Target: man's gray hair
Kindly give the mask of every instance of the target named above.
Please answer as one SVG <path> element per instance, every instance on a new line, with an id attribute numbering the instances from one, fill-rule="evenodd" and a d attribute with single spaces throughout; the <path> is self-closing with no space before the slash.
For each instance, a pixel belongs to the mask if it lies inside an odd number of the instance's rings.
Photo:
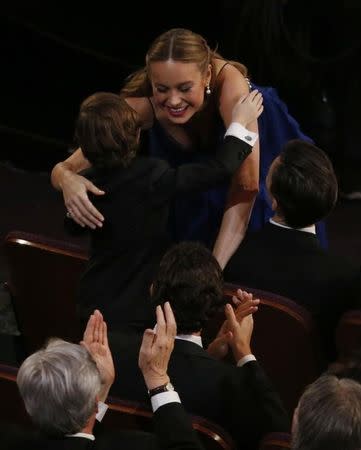
<path id="1" fill-rule="evenodd" d="M 79 345 L 66 342 L 60 339 L 52 339 L 44 348 L 34 353 L 25 360 L 18 371 L 17 383 L 27 411 L 34 422 L 40 429 L 48 434 L 61 436 L 76 433 L 82 430 L 95 410 L 96 406 L 96 396 L 99 392 L 101 384 L 100 375 L 94 360 L 85 348 Z"/>
<path id="2" fill-rule="evenodd" d="M 340 379 L 332 375 L 323 375 L 306 389 L 300 400 L 293 432 L 293 450 L 361 450 L 361 384 L 346 378 Z"/>

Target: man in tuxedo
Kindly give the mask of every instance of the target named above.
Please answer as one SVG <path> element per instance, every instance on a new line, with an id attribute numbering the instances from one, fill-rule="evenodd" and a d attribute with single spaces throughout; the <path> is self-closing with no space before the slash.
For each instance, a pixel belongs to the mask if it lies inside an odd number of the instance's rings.
<path id="1" fill-rule="evenodd" d="M 182 409 L 178 395 L 175 391 L 167 392 L 166 388 L 170 383 L 167 368 L 176 333 L 176 324 L 171 306 L 167 303 L 156 310 L 157 322 L 157 331 L 145 330 L 139 356 L 139 365 L 150 396 L 153 410 L 156 436 L 147 433 L 133 432 L 119 432 L 111 438 L 105 435 L 96 440 L 93 431 L 95 422 L 102 419 L 107 408 L 104 403 L 114 379 L 114 367 L 111 353 L 108 345 L 106 325 L 99 311 L 95 311 L 89 320 L 81 345 L 66 342 L 60 339 L 53 339 L 42 349 L 29 356 L 20 367 L 17 378 L 17 383 L 27 411 L 35 424 L 43 432 L 43 436 L 32 440 L 26 438 L 26 448 L 33 447 L 39 449 L 135 449 L 179 449 L 200 450 L 201 448 L 194 435 L 190 422 Z"/>
<path id="2" fill-rule="evenodd" d="M 267 178 L 267 186 L 275 215 L 262 230 L 248 235 L 239 247 L 227 265 L 224 275 L 226 281 L 264 290 L 288 297 L 308 309 L 314 316 L 319 326 L 324 348 L 328 359 L 334 359 L 333 335 L 336 324 L 343 311 L 360 306 L 361 296 L 360 268 L 345 260 L 321 248 L 315 234 L 315 223 L 325 218 L 334 207 L 337 196 L 337 180 L 330 160 L 323 151 L 311 144 L 300 140 L 294 140 L 287 143 L 280 155 L 272 162 Z"/>
<path id="3" fill-rule="evenodd" d="M 217 423 L 227 430 L 236 441 L 240 448 L 256 449 L 262 436 L 268 432 L 275 431 L 288 431 L 289 421 L 278 395 L 252 353 L 250 343 L 253 327 L 252 313 L 257 310 L 258 300 L 254 300 L 251 295 L 240 291 L 234 301 L 236 305 L 235 312 L 230 304 L 226 304 L 225 311 L 227 319 L 220 330 L 217 337 L 210 345 L 207 352 L 203 347 L 201 333 L 203 327 L 219 307 L 224 305 L 222 272 L 218 263 L 209 250 L 199 243 L 183 242 L 171 248 L 163 257 L 152 287 L 152 303 L 159 305 L 168 300 L 171 304 L 176 318 L 178 332 L 169 365 L 169 374 L 188 412 L 205 417 Z M 122 368 L 123 377 L 116 380 L 112 392 L 124 398 L 147 402 L 147 394 L 136 368 L 136 358 L 139 341 L 135 335 L 131 338 L 129 334 L 122 336 L 112 334 L 111 344 L 116 367 Z M 227 355 L 229 349 L 232 353 L 236 364 L 227 363 L 221 360 Z"/>

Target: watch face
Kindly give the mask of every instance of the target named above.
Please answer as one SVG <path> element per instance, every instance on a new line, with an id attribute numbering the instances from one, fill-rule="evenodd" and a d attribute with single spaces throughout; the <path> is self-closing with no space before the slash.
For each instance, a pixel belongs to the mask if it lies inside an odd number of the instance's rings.
<path id="1" fill-rule="evenodd" d="M 169 391 L 174 391 L 174 386 L 169 382 L 168 382 L 165 387 L 166 390 Z"/>

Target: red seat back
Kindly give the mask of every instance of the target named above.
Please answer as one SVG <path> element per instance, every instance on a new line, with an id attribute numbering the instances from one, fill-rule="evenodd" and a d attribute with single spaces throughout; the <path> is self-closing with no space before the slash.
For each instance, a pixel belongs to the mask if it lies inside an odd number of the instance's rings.
<path id="1" fill-rule="evenodd" d="M 43 236 L 19 231 L 12 231 L 5 238 L 4 248 L 9 274 L 8 286 L 10 291 L 19 329 L 22 335 L 26 353 L 30 354 L 41 347 L 47 338 L 54 336 L 60 337 L 66 340 L 78 340 L 81 335 L 80 325 L 76 316 L 75 293 L 77 284 L 88 257 L 83 249 L 73 244 L 48 238 Z"/>

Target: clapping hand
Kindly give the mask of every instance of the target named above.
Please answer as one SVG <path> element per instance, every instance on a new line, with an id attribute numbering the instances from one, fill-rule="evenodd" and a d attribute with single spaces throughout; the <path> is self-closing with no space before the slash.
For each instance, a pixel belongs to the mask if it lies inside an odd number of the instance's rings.
<path id="1" fill-rule="evenodd" d="M 102 388 L 99 394 L 99 400 L 105 401 L 110 388 L 114 381 L 115 375 L 114 365 L 110 349 L 108 344 L 107 327 L 102 315 L 99 310 L 95 310 L 89 319 L 83 336 L 83 340 L 79 343 L 86 348 L 93 358 L 100 373 Z"/>
<path id="2" fill-rule="evenodd" d="M 235 334 L 239 342 L 240 337 L 239 326 L 241 329 L 241 336 L 243 341 L 247 341 L 247 337 L 248 331 L 246 331 L 250 326 L 250 320 L 252 323 L 252 331 L 253 329 L 253 321 L 252 314 L 257 311 L 260 300 L 258 299 L 254 299 L 252 294 L 238 289 L 236 295 L 232 297 L 232 301 L 236 308 L 234 311 L 231 305 L 226 304 L 225 311 L 226 319 L 223 323 L 216 337 L 209 345 L 207 350 L 209 354 L 218 359 L 223 359 L 228 353 L 230 346 L 234 352 L 234 346 Z M 250 354 L 250 344 L 248 341 L 248 347 L 247 349 Z M 237 361 L 241 358 L 236 358 Z M 233 316 L 235 320 L 234 323 Z"/>
<path id="3" fill-rule="evenodd" d="M 166 302 L 162 308 L 159 304 L 156 309 L 157 324 L 155 330 L 149 329 L 145 330 L 139 356 L 139 366 L 143 374 L 146 385 L 149 390 L 153 389 L 169 382 L 169 378 L 167 372 L 170 356 L 174 347 L 174 341 L 176 334 L 176 323 L 174 315 L 169 302 Z"/>

